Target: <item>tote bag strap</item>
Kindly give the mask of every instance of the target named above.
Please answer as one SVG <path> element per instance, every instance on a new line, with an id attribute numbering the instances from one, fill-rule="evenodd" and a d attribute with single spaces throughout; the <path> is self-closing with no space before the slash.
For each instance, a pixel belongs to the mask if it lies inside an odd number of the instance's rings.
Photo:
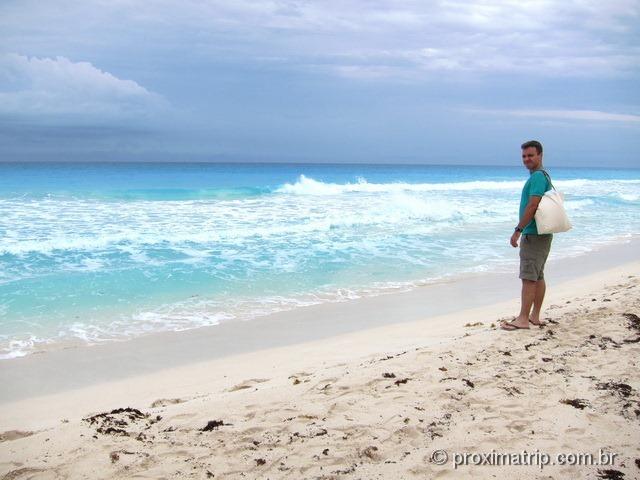
<path id="1" fill-rule="evenodd" d="M 548 180 L 550 184 L 552 189 L 557 191 L 554 186 L 548 173 L 543 169 L 541 169 L 541 170 Z"/>

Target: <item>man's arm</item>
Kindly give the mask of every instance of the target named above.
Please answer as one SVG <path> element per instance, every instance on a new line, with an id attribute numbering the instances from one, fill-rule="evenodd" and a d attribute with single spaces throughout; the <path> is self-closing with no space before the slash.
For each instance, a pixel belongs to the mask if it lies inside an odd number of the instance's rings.
<path id="1" fill-rule="evenodd" d="M 517 226 L 522 229 L 527 225 L 534 219 L 535 213 L 542 198 L 542 196 L 534 195 L 529 196 L 529 201 L 525 209 L 524 213 Z M 513 247 L 518 247 L 518 240 L 520 236 L 521 232 L 515 231 L 512 236 L 510 242 Z"/>

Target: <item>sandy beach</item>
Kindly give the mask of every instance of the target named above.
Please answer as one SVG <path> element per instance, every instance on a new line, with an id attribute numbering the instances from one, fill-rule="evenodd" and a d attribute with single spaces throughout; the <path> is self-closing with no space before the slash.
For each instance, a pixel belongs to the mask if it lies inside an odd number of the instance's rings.
<path id="1" fill-rule="evenodd" d="M 283 345 L 263 343 L 263 348 L 224 351 L 224 355 L 186 355 L 153 371 L 136 359 L 157 354 L 164 344 L 171 360 L 172 335 L 142 341 L 48 352 L 2 363 L 3 385 L 0 421 L 0 475 L 5 479 L 52 478 L 505 478 L 638 478 L 640 474 L 640 342 L 640 263 L 629 250 L 617 263 L 606 253 L 573 261 L 584 268 L 571 277 L 552 267 L 543 326 L 509 333 L 496 328 L 500 319 L 511 318 L 518 308 L 517 283 L 510 277 L 510 288 L 489 303 L 470 306 L 465 300 L 473 291 L 449 284 L 449 311 L 437 311 L 413 321 L 396 296 L 386 296 L 387 313 L 404 312 L 396 323 L 336 331 L 328 338 L 296 338 Z M 196 351 L 195 339 L 210 336 L 210 332 L 184 332 Z M 593 455 L 591 461 L 575 457 Z"/>

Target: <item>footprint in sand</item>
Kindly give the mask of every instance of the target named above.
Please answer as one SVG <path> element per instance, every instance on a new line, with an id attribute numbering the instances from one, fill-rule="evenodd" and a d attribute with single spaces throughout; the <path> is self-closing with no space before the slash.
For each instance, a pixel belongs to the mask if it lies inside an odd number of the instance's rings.
<path id="1" fill-rule="evenodd" d="M 565 429 L 564 433 L 567 434 L 573 434 L 581 436 L 585 433 L 585 429 L 583 428 L 572 427 L 570 428 Z"/>
<path id="2" fill-rule="evenodd" d="M 109 457 L 112 463 L 118 466 L 120 469 L 127 470 L 134 468 L 139 469 L 147 469 L 154 461 L 150 454 L 145 452 L 132 451 L 122 450 L 115 450 L 110 452 Z M 166 454 L 160 454 L 160 457 L 167 456 L 173 456 Z"/>
<path id="3" fill-rule="evenodd" d="M 530 421 L 520 420 L 514 420 L 505 425 L 507 426 L 506 427 L 510 432 L 515 433 L 520 433 L 524 431 L 526 429 L 530 427 L 531 423 Z"/>
<path id="4" fill-rule="evenodd" d="M 3 478 L 3 480 L 12 480 L 22 478 L 33 478 L 34 474 L 45 472 L 45 470 L 43 469 L 27 467 L 23 467 L 18 469 L 9 471 Z"/>
<path id="5" fill-rule="evenodd" d="M 0 433 L 0 442 L 11 441 L 30 436 L 36 433 L 31 431 L 10 430 Z"/>
<path id="6" fill-rule="evenodd" d="M 227 390 L 227 392 L 232 392 L 253 387 L 257 384 L 266 382 L 270 380 L 271 379 L 260 378 L 256 378 L 258 379 L 249 379 L 235 385 Z"/>
<path id="7" fill-rule="evenodd" d="M 488 434 L 492 433 L 496 430 L 495 429 L 493 425 L 484 424 L 480 423 L 477 428 L 478 428 L 478 430 Z"/>
<path id="8" fill-rule="evenodd" d="M 301 414 L 296 417 L 302 421 L 315 420 L 319 418 L 317 415 L 309 414 Z"/>
<path id="9" fill-rule="evenodd" d="M 158 399 L 151 403 L 149 408 L 153 408 L 162 407 L 173 404 L 177 404 L 182 403 L 187 401 L 188 400 L 178 398 L 175 398 L 171 399 Z"/>
<path id="10" fill-rule="evenodd" d="M 265 428 L 257 426 L 253 427 L 252 427 L 242 430 L 241 429 L 238 433 L 239 435 L 250 436 L 254 435 L 261 432 L 265 431 Z"/>
<path id="11" fill-rule="evenodd" d="M 311 390 L 314 390 L 319 391 L 325 393 L 329 393 L 330 389 L 332 388 L 333 384 L 334 383 L 338 381 L 338 378 L 334 377 L 329 377 L 331 378 L 326 378 L 319 381 L 312 387 L 311 386 Z"/>
<path id="12" fill-rule="evenodd" d="M 158 457 L 162 458 L 167 457 L 174 458 L 174 457 L 178 458 L 182 457 L 183 458 L 188 458 L 192 457 L 193 453 L 188 450 L 183 449 L 183 450 L 172 449 L 171 451 L 159 453 Z"/>
<path id="13" fill-rule="evenodd" d="M 333 402 L 330 406 L 326 413 L 326 416 L 329 417 L 337 413 L 341 413 L 346 412 L 350 410 L 349 406 L 347 404 L 343 403 Z"/>
<path id="14" fill-rule="evenodd" d="M 169 417 L 168 420 L 172 420 L 189 419 L 194 417 L 198 415 L 195 413 L 181 413 L 183 414 L 179 414 Z"/>
<path id="15" fill-rule="evenodd" d="M 296 372 L 288 376 L 288 379 L 292 380 L 294 384 L 298 384 L 304 382 L 308 382 L 311 380 L 307 378 L 304 377 L 308 377 L 312 376 L 312 373 L 310 373 L 302 371 L 303 372 Z"/>
<path id="16" fill-rule="evenodd" d="M 380 376 L 368 381 L 364 385 L 364 386 L 369 387 L 375 386 L 381 383 L 388 384 L 390 380 L 388 379 L 392 378 L 396 378 L 394 377 L 388 377 Z"/>

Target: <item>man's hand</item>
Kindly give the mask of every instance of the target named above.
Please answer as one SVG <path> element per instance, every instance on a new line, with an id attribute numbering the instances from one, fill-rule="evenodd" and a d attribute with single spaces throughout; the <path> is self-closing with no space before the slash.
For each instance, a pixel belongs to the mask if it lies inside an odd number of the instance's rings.
<path id="1" fill-rule="evenodd" d="M 517 231 L 515 231 L 511 237 L 510 241 L 511 245 L 515 248 L 518 247 L 518 240 L 521 234 L 521 232 Z"/>
<path id="2" fill-rule="evenodd" d="M 525 209 L 523 217 L 520 221 L 519 225 L 527 225 L 534 219 L 535 213 L 537 209 L 542 197 L 538 195 L 532 195 L 529 197 L 529 201 Z M 511 238 L 510 242 L 513 247 L 518 247 L 518 240 L 522 232 L 515 231 Z"/>

